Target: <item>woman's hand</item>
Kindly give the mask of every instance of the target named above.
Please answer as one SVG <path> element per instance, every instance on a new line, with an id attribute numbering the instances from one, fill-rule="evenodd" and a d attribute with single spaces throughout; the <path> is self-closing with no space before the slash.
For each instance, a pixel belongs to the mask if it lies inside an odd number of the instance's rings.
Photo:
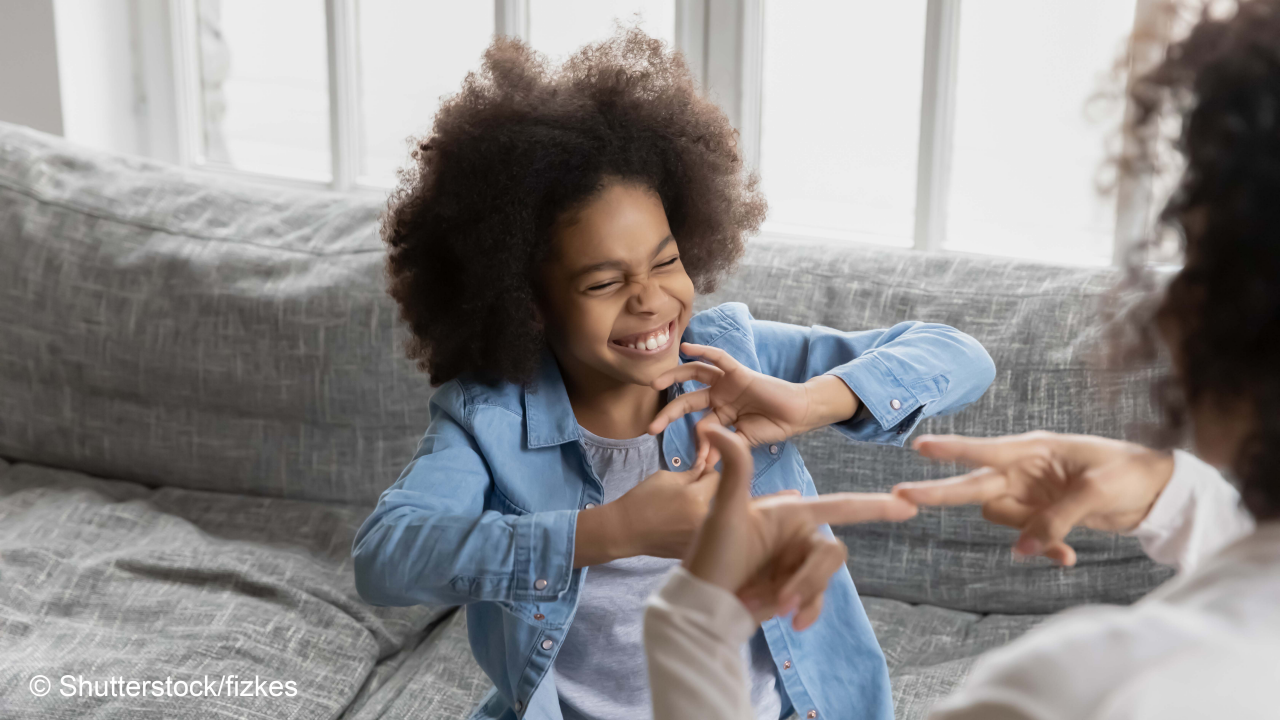
<path id="1" fill-rule="evenodd" d="M 676 382 L 695 380 L 709 387 L 680 396 L 663 408 L 649 426 L 649 433 L 656 435 L 670 423 L 688 413 L 706 409 L 711 410 L 698 422 L 699 426 L 732 426 L 752 446 L 782 441 L 825 425 L 851 418 L 859 406 L 858 399 L 843 381 L 833 376 L 819 376 L 801 384 L 789 382 L 751 370 L 724 351 L 714 347 L 683 343 L 680 348 L 683 353 L 710 361 L 685 363 L 659 376 L 651 385 L 661 391 Z M 697 460 L 713 467 L 717 459 L 708 456 L 712 446 L 700 441 Z"/>
<path id="2" fill-rule="evenodd" d="M 811 625 L 820 615 L 823 594 L 831 576 L 844 564 L 847 552 L 843 543 L 819 530 L 820 523 L 841 524 L 878 521 L 901 521 L 916 515 L 915 505 L 887 494 L 838 493 L 806 499 L 790 492 L 753 499 L 749 494 L 754 465 L 745 439 L 721 427 L 703 427 L 704 441 L 714 446 L 724 459 L 723 471 L 711 510 L 698 533 L 684 565 L 692 575 L 737 594 L 758 622 L 778 614 L 796 613 L 792 624 L 798 631 Z"/>
<path id="3" fill-rule="evenodd" d="M 1126 442 L 1089 436 L 1034 432 L 1022 435 L 992 438 L 970 438 L 958 436 L 920 436 L 913 445 L 920 454 L 936 460 L 957 461 L 978 469 L 967 474 L 940 480 L 898 484 L 892 494 L 920 505 L 953 505 L 981 503 L 986 520 L 1021 530 L 1014 552 L 1023 556 L 1044 555 L 1063 565 L 1075 565 L 1077 553 L 1062 540 L 1075 525 L 1117 533 L 1133 529 L 1145 518 L 1173 474 L 1173 455 Z"/>

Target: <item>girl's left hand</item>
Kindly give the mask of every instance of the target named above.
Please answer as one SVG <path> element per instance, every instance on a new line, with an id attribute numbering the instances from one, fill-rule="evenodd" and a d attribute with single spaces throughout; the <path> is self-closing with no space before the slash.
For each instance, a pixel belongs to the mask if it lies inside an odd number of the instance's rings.
<path id="1" fill-rule="evenodd" d="M 749 369 L 722 349 L 682 342 L 681 353 L 708 361 L 686 363 L 663 374 L 653 381 L 652 387 L 662 391 L 675 382 L 695 380 L 709 387 L 680 396 L 660 410 L 648 429 L 654 436 L 686 413 L 707 409 L 711 410 L 698 422 L 699 426 L 731 426 L 753 446 L 782 441 L 822 426 L 851 418 L 859 406 L 859 400 L 843 381 L 834 376 L 822 375 L 803 383 L 792 383 Z M 709 460 L 713 465 L 716 458 L 707 458 L 713 450 L 708 443 L 699 443 L 698 462 Z"/>

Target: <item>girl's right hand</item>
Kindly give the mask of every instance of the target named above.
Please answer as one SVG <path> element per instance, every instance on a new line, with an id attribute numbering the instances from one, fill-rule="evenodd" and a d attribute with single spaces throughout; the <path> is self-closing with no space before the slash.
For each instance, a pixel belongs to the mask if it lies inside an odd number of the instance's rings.
<path id="1" fill-rule="evenodd" d="M 618 534 L 618 551 L 625 557 L 641 555 L 683 559 L 697 530 L 702 523 L 719 484 L 720 474 L 704 464 L 683 472 L 659 471 L 645 479 L 617 500 L 601 507 L 610 509 Z"/>

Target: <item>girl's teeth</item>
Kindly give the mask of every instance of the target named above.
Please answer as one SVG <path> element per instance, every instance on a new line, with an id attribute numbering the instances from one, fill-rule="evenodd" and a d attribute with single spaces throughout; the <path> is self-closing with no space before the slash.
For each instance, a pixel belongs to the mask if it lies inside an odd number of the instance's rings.
<path id="1" fill-rule="evenodd" d="M 654 338 L 651 337 L 646 340 L 644 344 L 646 349 L 652 350 L 658 347 L 658 341 Z"/>

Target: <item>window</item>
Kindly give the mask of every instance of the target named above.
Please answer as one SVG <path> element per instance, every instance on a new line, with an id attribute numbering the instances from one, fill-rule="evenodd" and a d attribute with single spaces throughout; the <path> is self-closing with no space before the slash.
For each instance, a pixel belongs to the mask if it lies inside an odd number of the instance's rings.
<path id="1" fill-rule="evenodd" d="M 614 31 L 615 22 L 639 23 L 649 34 L 674 41 L 676 0 L 510 0 L 458 2 L 447 0 L 275 0 L 266 4 L 249 0 L 171 0 L 168 6 L 174 31 L 167 61 L 175 67 L 173 102 L 180 106 L 174 115 L 180 162 L 208 169 L 333 188 L 384 191 L 395 184 L 396 173 L 409 159 L 409 139 L 427 133 L 442 97 L 456 91 L 468 71 L 475 69 L 496 31 L 526 37 L 538 49 L 556 58 Z"/>
<path id="2" fill-rule="evenodd" d="M 1118 129 L 1122 109 L 1089 102 L 1122 50 L 1135 16 L 1135 0 L 985 0 L 961 3 L 957 0 L 848 0 L 841 2 L 764 2 L 762 88 L 759 168 L 771 207 L 766 233 L 843 238 L 890 245 L 953 250 L 1075 263 L 1106 264 L 1112 259 L 1116 222 L 1114 201 L 1096 192 L 1108 135 Z"/>
<path id="3" fill-rule="evenodd" d="M 765 5 L 759 170 L 770 207 L 767 231 L 794 236 L 811 236 L 910 246 L 913 238 L 917 154 L 925 32 L 925 0 L 897 0 L 890 2 L 791 3 L 771 2 Z"/>
<path id="4" fill-rule="evenodd" d="M 1121 178 L 1120 193 L 1103 196 L 1095 188 L 1115 143 L 1123 104 L 1090 102 L 1122 51 L 1130 28 L 1154 11 L 1154 0 L 799 0 L 279 0 L 165 0 L 139 5 L 148 138 L 172 138 L 175 159 L 187 165 L 313 187 L 385 193 L 409 158 L 409 139 L 427 133 L 441 98 L 455 91 L 496 33 L 523 37 L 554 60 L 633 21 L 681 50 L 698 79 L 740 130 L 743 155 L 759 172 L 771 208 L 764 234 L 1097 264 L 1119 257 L 1138 222 L 1150 216 L 1150 180 Z M 159 18 L 174 29 L 163 43 L 145 28 Z"/>

